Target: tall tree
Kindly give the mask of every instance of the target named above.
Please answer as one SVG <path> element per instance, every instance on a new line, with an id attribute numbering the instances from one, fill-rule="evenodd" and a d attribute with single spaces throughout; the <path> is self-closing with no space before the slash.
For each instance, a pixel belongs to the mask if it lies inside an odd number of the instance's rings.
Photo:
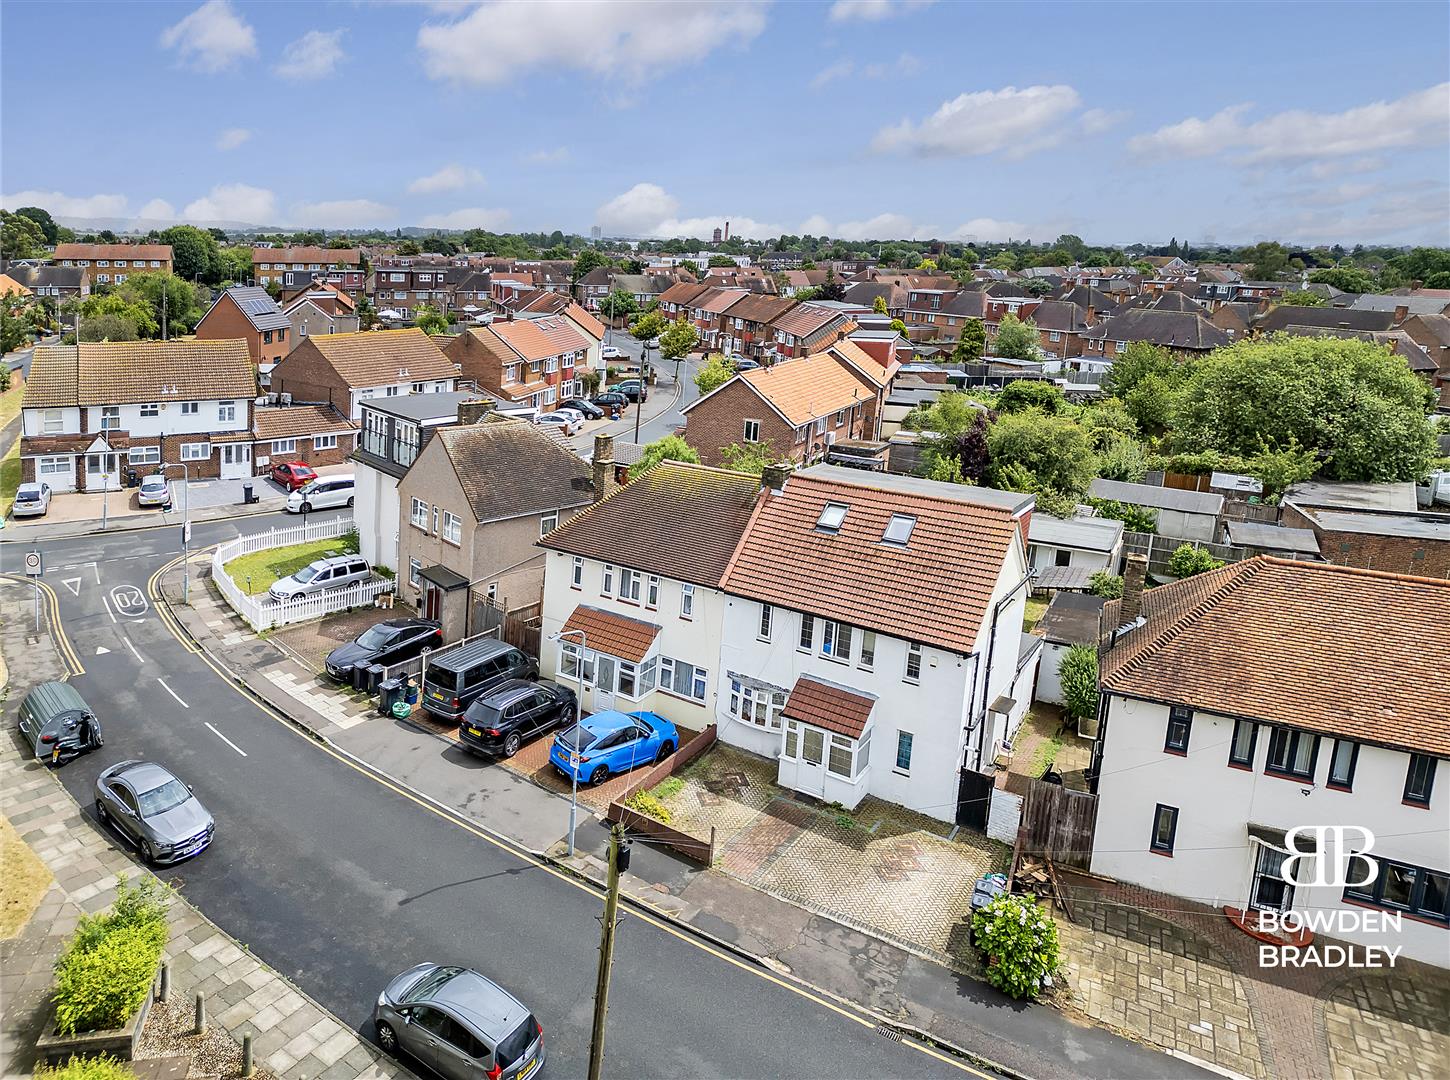
<path id="1" fill-rule="evenodd" d="M 736 373 L 732 364 L 721 354 L 712 354 L 696 374 L 694 380 L 701 396 L 708 394 L 734 377 Z"/>
<path id="2" fill-rule="evenodd" d="M 44 253 L 45 238 L 41 227 L 29 217 L 0 209 L 0 258 L 13 259 L 32 259 L 38 257 Z"/>
<path id="3" fill-rule="evenodd" d="M 677 360 L 689 354 L 698 345 L 699 335 L 697 328 L 682 316 L 660 334 L 660 348 L 662 359 Z"/>
<path id="4" fill-rule="evenodd" d="M 1088 435 L 1077 423 L 1066 417 L 1045 415 L 1037 410 L 1001 415 L 988 430 L 988 447 L 991 461 L 987 477 L 992 486 L 1014 490 L 1050 491 L 1075 496 L 1083 494 L 1097 471 L 1097 460 Z"/>
<path id="5" fill-rule="evenodd" d="M 160 235 L 161 242 L 173 248 L 173 270 L 179 277 L 212 285 L 220 284 L 223 266 L 217 241 L 209 232 L 189 225 L 177 225 L 162 231 Z"/>
<path id="6" fill-rule="evenodd" d="M 1014 314 L 1007 314 L 1000 321 L 996 338 L 993 344 L 993 355 L 1006 358 L 1033 361 L 1040 359 L 1041 353 L 1039 334 L 1035 322 L 1030 318 L 1021 321 Z"/>
<path id="7" fill-rule="evenodd" d="M 677 434 L 671 434 L 646 445 L 642 451 L 639 460 L 629 469 L 629 478 L 633 479 L 663 461 L 671 461 L 692 464 L 700 464 L 698 452 Z"/>
<path id="8" fill-rule="evenodd" d="M 39 227 L 47 245 L 53 245 L 58 241 L 59 227 L 49 212 L 43 208 L 28 206 L 19 208 L 14 212 L 21 216 L 31 218 Z"/>
<path id="9" fill-rule="evenodd" d="M 957 343 L 951 355 L 952 362 L 962 364 L 979 362 L 983 357 L 987 340 L 987 334 L 983 320 L 976 318 L 969 318 L 964 323 Z"/>

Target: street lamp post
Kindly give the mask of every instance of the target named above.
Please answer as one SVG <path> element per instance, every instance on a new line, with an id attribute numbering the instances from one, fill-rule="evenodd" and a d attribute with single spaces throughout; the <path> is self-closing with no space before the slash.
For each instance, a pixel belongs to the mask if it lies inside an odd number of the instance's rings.
<path id="1" fill-rule="evenodd" d="M 579 735 L 578 729 L 582 721 L 582 700 L 584 692 L 584 667 L 587 651 L 587 633 L 582 629 L 575 630 L 563 630 L 551 636 L 551 640 L 557 641 L 569 637 L 577 636 L 580 643 L 580 651 L 576 663 L 576 673 L 578 685 L 575 714 L 575 744 L 570 752 L 571 768 L 571 795 L 567 849 L 567 853 L 571 858 L 575 853 L 575 845 L 577 809 L 578 775 L 581 762 L 581 756 L 578 743 Z"/>
<path id="2" fill-rule="evenodd" d="M 649 368 L 649 343 L 646 339 L 642 344 L 639 386 L 639 396 L 636 402 L 636 412 L 634 438 L 635 443 L 639 443 L 640 429 L 640 416 L 647 389 L 647 375 Z"/>

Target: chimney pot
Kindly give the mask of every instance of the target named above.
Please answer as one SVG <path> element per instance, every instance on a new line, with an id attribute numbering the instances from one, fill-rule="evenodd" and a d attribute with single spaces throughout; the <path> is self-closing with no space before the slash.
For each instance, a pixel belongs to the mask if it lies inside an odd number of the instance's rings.
<path id="1" fill-rule="evenodd" d="M 617 486 L 613 456 L 614 437 L 607 434 L 596 434 L 592 462 L 592 480 L 596 501 L 607 497 Z"/>
<path id="2" fill-rule="evenodd" d="M 792 469 L 792 465 L 786 461 L 769 465 L 763 470 L 762 479 L 763 489 L 778 495 L 783 492 Z"/>
<path id="3" fill-rule="evenodd" d="M 457 422 L 461 425 L 474 424 L 479 422 L 496 407 L 496 402 L 491 399 L 482 398 L 460 402 L 457 411 Z"/>

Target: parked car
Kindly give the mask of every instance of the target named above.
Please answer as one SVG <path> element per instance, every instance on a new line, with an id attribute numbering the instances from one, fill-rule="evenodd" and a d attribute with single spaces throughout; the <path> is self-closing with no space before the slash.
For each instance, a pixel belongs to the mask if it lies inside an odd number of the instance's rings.
<path id="1" fill-rule="evenodd" d="M 297 490 L 316 479 L 318 474 L 311 467 L 299 462 L 283 462 L 273 464 L 269 475 L 272 480 L 290 492 Z"/>
<path id="2" fill-rule="evenodd" d="M 613 384 L 612 389 L 616 392 L 622 394 L 631 402 L 648 400 L 648 389 L 639 379 L 632 379 Z"/>
<path id="3" fill-rule="evenodd" d="M 556 427 L 562 430 L 565 435 L 570 436 L 575 435 L 582 425 L 576 414 L 552 412 L 541 414 L 534 419 L 535 425 Z"/>
<path id="4" fill-rule="evenodd" d="M 577 698 L 573 690 L 548 681 L 532 682 L 520 679 L 510 679 L 499 684 L 468 706 L 460 723 L 459 742 L 466 750 L 497 757 L 513 757 L 527 740 L 574 722 Z"/>
<path id="5" fill-rule="evenodd" d="M 671 721 L 650 711 L 627 713 L 606 709 L 593 715 L 555 736 L 549 760 L 566 778 L 573 779 L 576 769 L 579 781 L 597 785 L 604 783 L 611 776 L 627 772 L 641 765 L 654 763 L 672 754 L 679 745 L 678 731 Z"/>
<path id="6" fill-rule="evenodd" d="M 215 830 L 215 820 L 188 786 L 159 764 L 137 760 L 128 760 L 106 768 L 95 781 L 96 813 L 103 825 L 111 825 L 136 847 L 142 861 L 148 864 L 171 864 L 201 852 L 211 843 Z"/>
<path id="7" fill-rule="evenodd" d="M 734 369 L 737 373 L 757 369 L 761 366 L 758 362 L 744 357 L 737 357 L 732 359 L 732 364 Z"/>
<path id="8" fill-rule="evenodd" d="M 369 580 L 372 574 L 371 568 L 366 560 L 356 555 L 343 555 L 319 559 L 291 575 L 273 582 L 268 595 L 275 601 L 283 601 L 335 588 L 346 586 Z"/>
<path id="9" fill-rule="evenodd" d="M 546 1061 L 542 1026 L 522 1003 L 489 979 L 471 969 L 427 963 L 397 975 L 378 996 L 373 1017 L 378 1044 L 391 1055 L 404 1051 L 446 1080 L 525 1080 L 538 1074 Z"/>
<path id="10" fill-rule="evenodd" d="M 100 723 L 88 705 L 68 682 L 46 682 L 36 686 L 27 693 L 21 704 L 18 715 L 18 726 L 36 759 L 54 765 L 61 765 L 80 755 L 101 747 L 103 743 Z"/>
<path id="11" fill-rule="evenodd" d="M 141 479 L 137 493 L 138 505 L 142 507 L 156 506 L 168 509 L 172 503 L 170 486 L 164 475 L 157 473 L 147 475 Z"/>
<path id="12" fill-rule="evenodd" d="M 399 618 L 376 623 L 353 641 L 330 652 L 325 660 L 325 671 L 331 678 L 348 683 L 352 681 L 354 668 L 368 664 L 392 665 L 417 657 L 427 648 L 437 648 L 442 642 L 441 624 L 435 620 L 416 618 Z"/>
<path id="13" fill-rule="evenodd" d="M 44 516 L 48 512 L 52 493 L 49 485 L 43 482 L 29 482 L 21 484 L 17 488 L 12 510 L 12 517 Z"/>
<path id="14" fill-rule="evenodd" d="M 582 398 L 572 398 L 563 402 L 560 407 L 569 409 L 579 413 L 588 419 L 601 419 L 604 415 L 604 411 L 589 401 Z"/>
<path id="15" fill-rule="evenodd" d="M 564 415 L 569 416 L 575 419 L 582 425 L 588 418 L 585 414 L 564 404 L 560 404 L 552 411 L 556 415 Z"/>
<path id="16" fill-rule="evenodd" d="M 470 704 L 486 692 L 508 679 L 538 679 L 538 660 L 497 639 L 484 639 L 447 652 L 430 662 L 424 674 L 420 699 L 425 710 L 451 722 L 459 722 Z"/>
<path id="17" fill-rule="evenodd" d="M 625 395 L 614 390 L 610 390 L 594 396 L 591 400 L 593 404 L 604 410 L 622 409 L 629 404 L 629 400 Z"/>
<path id="18" fill-rule="evenodd" d="M 625 351 L 617 346 L 609 345 L 604 345 L 601 350 L 601 358 L 606 360 L 622 358 L 626 356 Z"/>
<path id="19" fill-rule="evenodd" d="M 286 506 L 288 512 L 293 513 L 338 507 L 352 507 L 354 500 L 355 479 L 352 474 L 319 477 L 289 494 Z"/>

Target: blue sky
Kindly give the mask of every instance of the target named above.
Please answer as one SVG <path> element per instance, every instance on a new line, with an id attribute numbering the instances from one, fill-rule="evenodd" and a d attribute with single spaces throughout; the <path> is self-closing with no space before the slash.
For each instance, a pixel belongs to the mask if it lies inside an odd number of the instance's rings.
<path id="1" fill-rule="evenodd" d="M 1450 4 L 963 3 L 879 0 L 809 3 L 562 2 L 408 3 L 296 2 L 77 3 L 9 1 L 4 5 L 0 81 L 5 107 L 0 185 L 5 207 L 36 203 L 68 217 L 139 217 L 330 227 L 408 225 L 585 231 L 594 223 L 624 235 L 704 235 L 728 218 L 745 235 L 807 232 L 852 238 L 1047 239 L 1071 231 L 1094 243 L 1180 240 L 1450 243 Z"/>

